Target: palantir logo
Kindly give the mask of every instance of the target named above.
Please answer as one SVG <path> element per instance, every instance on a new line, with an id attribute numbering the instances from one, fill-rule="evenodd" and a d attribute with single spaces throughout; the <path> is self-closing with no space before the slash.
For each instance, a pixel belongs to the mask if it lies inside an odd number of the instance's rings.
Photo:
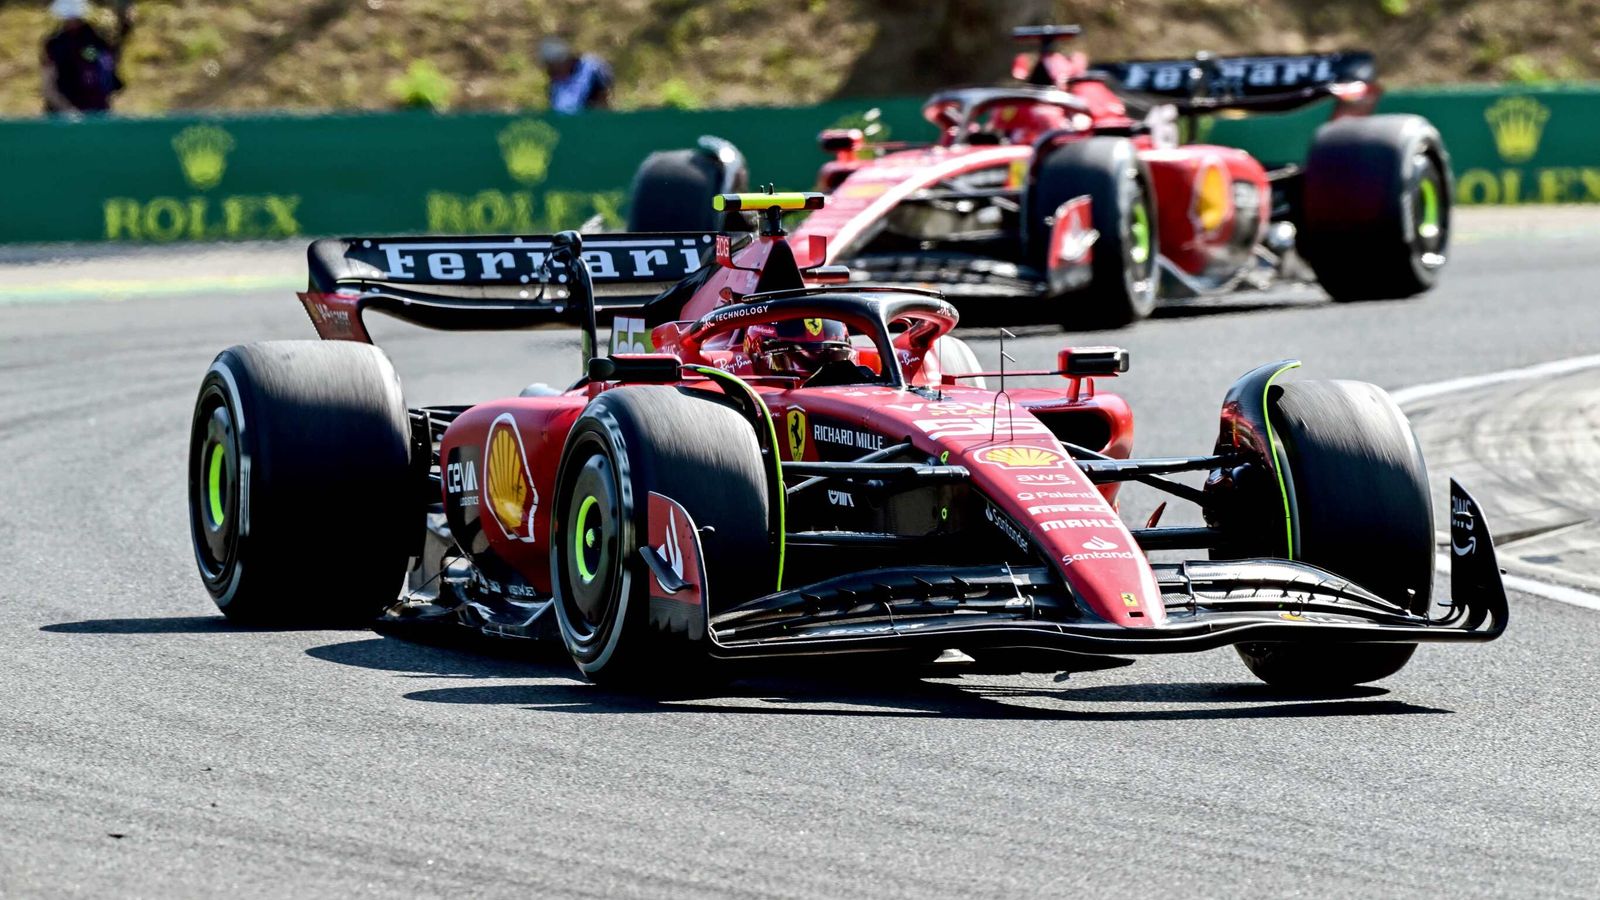
<path id="1" fill-rule="evenodd" d="M 1497 151 L 1505 162 L 1517 164 L 1528 161 L 1537 153 L 1543 130 L 1551 115 L 1549 108 L 1531 96 L 1509 96 L 1502 98 L 1486 109 L 1484 115 L 1493 135 Z"/>
<path id="2" fill-rule="evenodd" d="M 207 190 L 219 184 L 226 170 L 227 155 L 234 147 L 234 140 L 223 128 L 213 125 L 194 125 L 180 131 L 171 142 L 177 154 L 185 178 L 192 187 L 199 190 Z"/>
<path id="3" fill-rule="evenodd" d="M 522 120 L 511 123 L 499 132 L 498 139 L 502 156 L 510 176 L 519 183 L 530 185 L 541 183 L 547 174 L 549 161 L 559 140 L 559 132 L 549 124 L 536 120 Z"/>

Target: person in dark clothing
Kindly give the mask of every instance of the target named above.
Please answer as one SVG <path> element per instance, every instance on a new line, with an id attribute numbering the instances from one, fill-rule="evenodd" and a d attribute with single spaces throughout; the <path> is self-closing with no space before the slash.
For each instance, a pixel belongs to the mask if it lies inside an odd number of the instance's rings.
<path id="1" fill-rule="evenodd" d="M 609 64 L 594 54 L 577 55 L 566 41 L 554 36 L 544 38 L 540 46 L 540 57 L 549 79 L 549 97 L 551 110 L 560 114 L 576 114 L 586 109 L 609 108 L 613 77 Z"/>
<path id="2" fill-rule="evenodd" d="M 109 111 L 112 94 L 121 89 L 123 84 L 117 72 L 117 64 L 123 42 L 131 28 L 127 2 L 119 3 L 117 11 L 118 27 L 111 41 L 104 38 L 87 20 L 88 0 L 54 0 L 49 10 L 61 25 L 44 43 L 41 56 L 42 86 L 46 114 L 71 116 Z"/>

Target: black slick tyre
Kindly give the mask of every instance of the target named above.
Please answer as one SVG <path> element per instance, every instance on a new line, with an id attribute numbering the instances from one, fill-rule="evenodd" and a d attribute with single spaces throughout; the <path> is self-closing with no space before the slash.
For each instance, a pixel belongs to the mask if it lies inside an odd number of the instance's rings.
<path id="1" fill-rule="evenodd" d="M 1433 519 L 1426 469 L 1415 437 L 1403 413 L 1382 389 L 1366 383 L 1343 381 L 1308 381 L 1283 385 L 1271 407 L 1271 423 L 1289 464 L 1301 560 L 1326 569 L 1416 613 L 1425 615 L 1429 607 L 1434 566 Z M 1255 643 L 1236 646 L 1243 661 L 1256 676 L 1274 686 L 1296 690 L 1330 690 L 1378 680 L 1398 672 L 1413 655 L 1415 644 Z"/>
<path id="2" fill-rule="evenodd" d="M 1436 129 L 1424 118 L 1412 114 L 1341 118 L 1319 127 L 1309 152 L 1304 176 L 1302 221 L 1297 241 L 1299 251 L 1330 296 L 1337 301 L 1397 299 L 1416 295 L 1434 286 L 1446 261 L 1450 237 L 1452 182 L 1448 155 Z"/>
<path id="3" fill-rule="evenodd" d="M 707 602 L 720 609 L 774 590 L 777 562 L 768 533 L 768 486 L 754 428 L 734 410 L 699 392 L 663 386 L 631 386 L 607 391 L 590 404 L 569 433 L 560 468 L 550 535 L 556 618 L 569 654 L 586 677 L 598 683 L 671 688 L 704 680 L 709 659 L 701 620 L 676 615 L 679 610 L 652 609 L 649 584 L 654 577 L 640 551 L 648 551 L 648 497 L 653 491 L 680 504 L 698 529 L 706 570 Z"/>
<path id="4" fill-rule="evenodd" d="M 370 618 L 398 596 L 411 546 L 419 539 L 424 521 L 411 467 L 409 416 L 393 366 L 377 347 L 349 342 L 279 341 L 231 347 L 219 354 L 204 377 L 194 409 L 188 459 L 190 532 L 201 579 L 220 610 L 230 619 L 248 623 L 290 625 L 347 624 Z"/>
<path id="5" fill-rule="evenodd" d="M 1049 244 L 1056 212 L 1062 203 L 1084 194 L 1090 198 L 1092 223 L 1099 236 L 1092 248 L 1091 280 L 1087 286 L 1052 299 L 1061 324 L 1068 329 L 1117 328 L 1149 316 L 1157 304 L 1157 260 L 1159 251 L 1154 194 L 1150 180 L 1133 144 L 1125 138 L 1095 137 L 1068 142 L 1044 152 L 1025 197 L 1027 259 L 1043 273 L 1048 269 Z"/>
<path id="6" fill-rule="evenodd" d="M 630 189 L 628 228 L 629 232 L 716 231 L 749 231 L 744 218 L 738 213 L 723 214 L 712 209 L 713 198 L 723 190 L 725 179 L 722 163 L 709 154 L 693 149 L 652 152 L 637 170 Z M 735 173 L 733 187 L 737 191 L 747 187 L 747 178 L 742 171 Z"/>

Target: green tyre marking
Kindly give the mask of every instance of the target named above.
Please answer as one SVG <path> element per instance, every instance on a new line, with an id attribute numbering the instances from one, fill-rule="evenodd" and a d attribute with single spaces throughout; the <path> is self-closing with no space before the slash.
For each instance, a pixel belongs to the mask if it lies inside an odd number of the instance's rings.
<path id="1" fill-rule="evenodd" d="M 213 527 L 221 527 L 225 520 L 225 512 L 221 489 L 221 473 L 225 456 L 224 448 L 220 443 L 214 445 L 208 462 L 207 481 L 207 493 Z"/>
<path id="2" fill-rule="evenodd" d="M 770 411 L 760 394 L 741 378 L 728 372 L 708 366 L 687 366 L 688 369 L 715 380 L 722 380 L 735 385 L 754 400 L 766 423 L 777 481 L 778 515 L 779 526 L 777 530 L 778 556 L 776 590 L 782 590 L 786 549 L 786 493 L 784 486 L 779 438 Z"/>
<path id="3" fill-rule="evenodd" d="M 1279 443 L 1272 425 L 1268 400 L 1270 389 L 1278 377 L 1286 371 L 1302 366 L 1298 360 L 1283 366 L 1274 372 L 1267 380 L 1263 388 L 1262 401 L 1263 416 L 1266 423 L 1270 450 L 1282 501 L 1285 522 L 1286 540 L 1286 558 L 1292 561 L 1294 557 L 1294 528 L 1289 496 L 1284 474 L 1285 465 L 1280 464 L 1280 456 Z M 1286 465 L 1287 459 L 1281 460 Z"/>
<path id="4" fill-rule="evenodd" d="M 1130 259 L 1137 265 L 1144 265 L 1150 259 L 1150 228 L 1148 214 L 1142 195 L 1134 208 L 1133 221 L 1130 225 L 1129 232 L 1134 244 L 1130 250 Z"/>
<path id="5" fill-rule="evenodd" d="M 1419 236 L 1425 239 L 1431 239 L 1439 233 L 1440 227 L 1440 207 L 1438 191 L 1432 179 L 1425 177 L 1419 182 L 1419 190 L 1422 202 L 1422 214 L 1418 229 Z"/>
<path id="6" fill-rule="evenodd" d="M 588 516 L 591 509 L 598 504 L 598 499 L 592 495 L 587 495 L 580 505 L 574 532 L 574 555 L 580 577 L 584 584 L 592 583 L 596 574 L 589 569 L 585 555 L 586 544 L 591 547 L 594 542 L 593 534 L 586 526 Z"/>

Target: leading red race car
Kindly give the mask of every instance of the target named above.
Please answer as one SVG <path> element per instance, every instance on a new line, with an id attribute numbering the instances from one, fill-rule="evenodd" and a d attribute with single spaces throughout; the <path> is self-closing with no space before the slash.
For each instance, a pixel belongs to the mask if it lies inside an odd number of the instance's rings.
<path id="1" fill-rule="evenodd" d="M 830 239 L 830 261 L 849 265 L 859 279 L 880 283 L 937 285 L 953 299 L 995 305 L 1004 298 L 1026 298 L 1033 314 L 1073 328 L 1119 326 L 1147 316 L 1159 302 L 1230 293 L 1312 275 L 1336 301 L 1409 297 L 1432 287 L 1446 261 L 1450 228 L 1451 173 L 1445 148 L 1434 126 L 1415 115 L 1361 116 L 1376 97 L 1371 54 L 1356 52 L 1274 57 L 1210 57 L 1089 65 L 1083 55 L 1055 52 L 1053 43 L 1078 34 L 1076 26 L 1017 29 L 1019 39 L 1041 42 L 1037 54 L 1019 56 L 1012 72 L 1024 84 L 951 90 L 932 96 L 922 110 L 938 136 L 932 144 L 867 144 L 859 131 L 824 131 L 820 144 L 834 156 L 818 177 L 832 202 L 796 229 L 797 246 L 816 234 Z M 734 189 L 743 175 L 743 157 L 728 143 L 706 138 L 699 149 L 653 153 L 635 178 L 629 228 L 640 230 L 706 227 L 706 203 L 715 192 Z M 1318 130 L 1310 148 L 1284 147 L 1281 161 L 1266 164 L 1235 148 L 1181 141 L 1206 114 L 1290 109 L 1336 97 L 1335 118 Z"/>
<path id="2" fill-rule="evenodd" d="M 805 283 L 844 273 L 798 265 L 779 220 L 785 210 L 821 208 L 821 194 L 719 196 L 721 212 L 759 211 L 760 233 L 371 238 L 319 241 L 310 246 L 311 288 L 300 296 L 323 341 L 268 342 L 224 350 L 205 375 L 195 408 L 189 462 L 191 532 L 201 579 L 224 614 L 241 622 L 359 620 L 461 624 L 500 636 L 559 636 L 582 672 L 597 681 L 661 684 L 699 674 L 714 660 L 877 653 L 909 665 L 943 657 L 986 672 L 1103 668 L 1109 655 L 1192 651 L 1235 644 L 1252 671 L 1272 684 L 1321 687 L 1370 681 L 1398 671 L 1419 641 L 1486 641 L 1503 632 L 1508 608 L 1488 530 L 1472 498 L 1452 484 L 1452 600 L 1433 603 L 1434 531 L 1425 469 L 1406 419 L 1380 388 L 1355 382 L 1278 381 L 1295 362 L 1269 363 L 1242 377 L 1225 398 L 1213 450 L 1197 456 L 1132 458 L 1132 411 L 1099 385 L 1127 370 L 1128 354 L 1113 348 L 1066 348 L 1052 372 L 982 373 L 949 335 L 958 312 L 935 292 Z M 515 327 L 574 310 L 585 331 L 583 373 L 573 384 L 470 405 L 407 409 L 394 368 L 368 340 L 363 315 L 375 308 L 435 328 Z M 595 286 L 610 294 L 681 277 L 639 309 L 655 352 L 595 356 Z M 1118 487 L 1133 479 L 1200 505 L 1207 525 L 1129 527 L 1117 515 Z M 1018 388 L 1005 380 L 1021 374 L 1064 376 L 1061 388 Z M 1202 489 L 1166 477 L 1181 472 L 1209 472 Z M 1191 551 L 1188 561 L 1152 562 L 1154 550 Z"/>

